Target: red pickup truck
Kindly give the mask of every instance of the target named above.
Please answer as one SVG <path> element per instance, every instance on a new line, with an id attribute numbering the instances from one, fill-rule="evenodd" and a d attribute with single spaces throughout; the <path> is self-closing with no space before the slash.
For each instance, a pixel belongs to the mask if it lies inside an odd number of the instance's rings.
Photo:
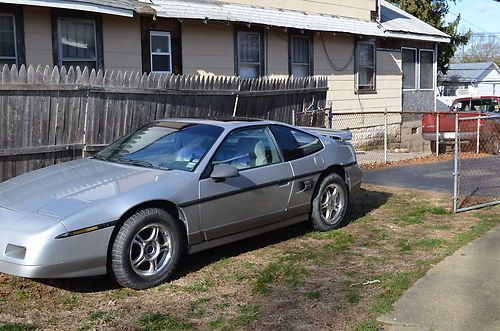
<path id="1" fill-rule="evenodd" d="M 455 113 L 459 112 L 459 118 L 475 117 L 492 115 L 496 114 L 500 114 L 500 97 L 494 96 L 483 96 L 485 97 L 465 98 L 460 98 L 455 100 L 450 108 L 453 113 L 447 114 L 439 113 L 439 152 L 444 154 L 447 145 L 453 145 L 455 138 Z M 434 154 L 436 151 L 436 134 L 437 118 L 438 114 L 434 113 L 424 114 L 422 122 L 422 135 L 425 140 L 431 141 L 431 149 Z M 463 140 L 475 141 L 477 136 L 477 121 L 460 121 L 460 139 Z M 489 133 L 491 130 L 491 125 L 486 125 L 485 121 L 480 120 L 480 132 L 487 130 Z M 494 121 L 494 126 L 498 127 L 498 121 Z M 493 129 L 498 136 L 497 128 Z"/>

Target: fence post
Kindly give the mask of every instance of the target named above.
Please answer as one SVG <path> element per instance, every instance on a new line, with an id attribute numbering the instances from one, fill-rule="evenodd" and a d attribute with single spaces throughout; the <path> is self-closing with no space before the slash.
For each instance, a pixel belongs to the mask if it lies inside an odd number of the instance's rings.
<path id="1" fill-rule="evenodd" d="M 388 126 L 387 111 L 387 107 L 384 112 L 384 163 L 387 164 L 388 162 Z"/>
<path id="2" fill-rule="evenodd" d="M 459 178 L 459 164 L 458 160 L 459 156 L 459 130 L 460 132 L 459 123 L 459 117 L 458 112 L 455 116 L 455 136 L 454 157 L 454 161 L 453 184 L 453 210 L 455 213 L 458 212 L 459 188 L 458 182 Z"/>
<path id="3" fill-rule="evenodd" d="M 478 117 L 477 124 L 477 140 L 476 153 L 479 154 L 480 152 L 480 120 Z"/>
<path id="4" fill-rule="evenodd" d="M 440 145 L 439 136 L 440 118 L 440 115 L 441 114 L 437 113 L 436 120 L 436 156 L 439 156 Z"/>
<path id="5" fill-rule="evenodd" d="M 295 126 L 296 124 L 296 117 L 295 110 L 292 110 L 292 125 Z"/>
<path id="6" fill-rule="evenodd" d="M 331 106 L 328 111 L 328 128 L 331 129 L 333 128 L 333 114 Z"/>

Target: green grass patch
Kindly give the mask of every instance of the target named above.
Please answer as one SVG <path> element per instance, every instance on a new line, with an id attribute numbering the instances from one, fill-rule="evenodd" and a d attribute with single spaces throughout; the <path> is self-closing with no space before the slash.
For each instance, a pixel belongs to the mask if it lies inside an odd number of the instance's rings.
<path id="1" fill-rule="evenodd" d="M 398 239 L 395 244 L 399 251 L 404 252 L 410 252 L 412 249 L 412 247 L 409 241 L 405 239 Z"/>
<path id="2" fill-rule="evenodd" d="M 183 286 L 182 288 L 185 292 L 192 293 L 206 292 L 207 291 L 211 288 L 215 286 L 215 284 L 212 280 L 204 279 L 204 280 L 190 284 Z"/>
<path id="3" fill-rule="evenodd" d="M 417 242 L 417 246 L 421 249 L 423 250 L 430 251 L 438 248 L 442 246 L 445 242 L 443 239 L 439 239 L 435 238 L 436 239 L 422 239 Z"/>
<path id="4" fill-rule="evenodd" d="M 70 296 L 65 298 L 61 300 L 61 304 L 64 305 L 67 310 L 73 310 L 78 304 L 79 299 L 78 296 L 74 295 L 72 295 Z"/>
<path id="5" fill-rule="evenodd" d="M 414 207 L 405 211 L 403 208 L 402 212 L 405 214 L 395 220 L 395 223 L 401 226 L 406 226 L 420 224 L 424 222 L 429 214 L 432 215 L 445 215 L 450 213 L 446 208 L 439 206 L 417 206 L 419 207 Z"/>
<path id="6" fill-rule="evenodd" d="M 28 298 L 29 296 L 27 291 L 20 289 L 15 289 L 11 294 L 12 297 L 17 300 L 24 300 Z"/>
<path id="7" fill-rule="evenodd" d="M 357 331 L 376 331 L 383 330 L 381 323 L 375 320 L 367 320 L 369 321 L 365 321 L 357 325 L 354 330 Z"/>
<path id="8" fill-rule="evenodd" d="M 195 301 L 190 303 L 187 311 L 188 317 L 193 318 L 200 318 L 204 316 L 206 312 L 205 305 L 211 301 L 211 299 L 205 298 Z"/>
<path id="9" fill-rule="evenodd" d="M 257 276 L 253 289 L 255 293 L 265 294 L 269 293 L 271 285 L 276 284 L 285 283 L 291 287 L 295 287 L 299 284 L 302 277 L 308 274 L 307 270 L 302 265 L 288 261 L 281 261 L 277 262 L 271 262 Z"/>
<path id="10" fill-rule="evenodd" d="M 249 326 L 252 322 L 257 320 L 259 319 L 261 315 L 261 311 L 259 306 L 255 306 L 249 305 L 238 308 L 237 312 L 239 314 L 232 320 L 232 324 L 236 326 L 241 327 Z"/>
<path id="11" fill-rule="evenodd" d="M 353 243 L 355 240 L 353 235 L 342 230 L 331 230 L 333 231 L 321 232 L 313 232 L 307 235 L 309 237 L 317 240 L 328 241 L 323 247 L 323 250 L 327 252 L 343 252 L 349 250 L 349 245 Z"/>
<path id="12" fill-rule="evenodd" d="M 212 320 L 207 323 L 207 328 L 210 330 L 224 330 L 225 328 L 225 323 L 224 319 L 220 318 L 219 318 Z"/>
<path id="13" fill-rule="evenodd" d="M 349 287 L 344 290 L 346 299 L 349 303 L 354 304 L 356 304 L 360 302 L 362 298 L 362 297 L 358 288 L 356 287 Z"/>
<path id="14" fill-rule="evenodd" d="M 9 323 L 5 324 L 1 324 L 0 327 L 0 331 L 27 331 L 36 330 L 37 328 L 35 325 L 31 324 L 12 323 Z"/>
<path id="15" fill-rule="evenodd" d="M 189 323 L 169 314 L 152 313 L 148 313 L 141 318 L 139 322 L 140 325 L 144 331 L 153 331 L 176 330 L 193 330 L 194 326 L 190 323 Z"/>
<path id="16" fill-rule="evenodd" d="M 317 290 L 313 290 L 305 293 L 306 298 L 313 300 L 316 300 L 321 298 L 321 292 Z"/>

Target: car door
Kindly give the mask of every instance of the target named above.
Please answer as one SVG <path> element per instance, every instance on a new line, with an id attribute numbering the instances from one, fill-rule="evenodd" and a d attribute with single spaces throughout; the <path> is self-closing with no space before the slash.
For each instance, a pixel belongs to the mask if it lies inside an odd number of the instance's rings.
<path id="1" fill-rule="evenodd" d="M 310 213 L 312 200 L 315 186 L 325 166 L 325 161 L 319 153 L 324 147 L 320 139 L 315 136 L 298 129 L 282 125 L 271 125 L 270 128 L 276 140 L 285 160 L 291 164 L 294 175 L 294 179 L 292 183 L 292 190 L 290 199 L 285 218 L 302 217 Z"/>
<path id="2" fill-rule="evenodd" d="M 284 162 L 270 131 L 266 126 L 260 126 L 235 130 L 227 136 L 214 155 L 209 166 L 213 168 L 216 164 L 229 164 L 238 169 L 240 173 L 239 177 L 229 178 L 222 182 L 217 182 L 210 178 L 201 178 L 200 183 L 200 202 L 201 226 L 207 240 L 218 238 L 271 224 L 283 220 L 285 209 L 288 203 L 291 191 L 291 182 L 293 175 L 291 166 L 288 162 Z M 211 173 L 210 169 L 205 173 Z"/>

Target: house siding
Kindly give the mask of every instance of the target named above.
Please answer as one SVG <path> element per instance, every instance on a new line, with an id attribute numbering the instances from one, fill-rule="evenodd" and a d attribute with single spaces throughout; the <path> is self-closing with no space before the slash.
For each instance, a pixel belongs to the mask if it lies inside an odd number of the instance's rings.
<path id="1" fill-rule="evenodd" d="M 102 23 L 103 25 L 104 64 L 106 69 L 110 69 L 126 71 L 137 71 L 142 72 L 141 37 L 141 28 L 140 17 L 128 18 L 115 16 L 103 15 Z"/>
<path id="2" fill-rule="evenodd" d="M 141 30 L 139 17 L 129 18 L 107 15 L 102 15 L 103 35 L 103 41 L 104 47 L 103 52 L 105 69 L 109 69 L 133 71 L 142 71 L 141 52 Z M 54 65 L 54 58 L 52 36 L 52 9 L 40 7 L 26 6 L 23 8 L 24 16 L 25 42 L 26 65 Z"/>
<path id="3" fill-rule="evenodd" d="M 401 53 L 396 51 L 391 51 L 377 50 L 377 71 L 376 92 L 368 94 L 355 94 L 354 59 L 350 60 L 353 55 L 355 44 L 355 37 L 348 35 L 337 35 L 323 34 L 325 44 L 328 54 L 337 67 L 343 67 L 350 63 L 344 70 L 338 71 L 334 70 L 329 62 L 324 50 L 321 37 L 316 36 L 315 41 L 315 74 L 327 76 L 329 81 L 329 89 L 327 99 L 330 100 L 334 111 L 343 112 L 384 111 L 397 111 L 401 110 L 402 100 L 401 89 L 402 83 L 401 60 Z"/>
<path id="4" fill-rule="evenodd" d="M 184 21 L 182 25 L 182 53 L 183 73 L 191 75 L 222 75 L 227 76 L 234 75 L 234 38 L 233 27 L 223 23 L 211 22 L 208 25 L 198 21 Z"/>
<path id="5" fill-rule="evenodd" d="M 376 11 L 377 4 L 376 0 L 220 0 L 220 2 L 234 3 L 254 6 L 276 8 L 301 11 L 304 12 L 317 13 L 348 17 L 356 18 L 366 20 L 371 20 L 371 11 Z"/>
<path id="6" fill-rule="evenodd" d="M 54 61 L 53 59 L 52 40 L 51 10 L 48 8 L 28 6 L 23 7 L 24 17 L 25 43 L 26 64 L 30 65 L 52 65 Z"/>

